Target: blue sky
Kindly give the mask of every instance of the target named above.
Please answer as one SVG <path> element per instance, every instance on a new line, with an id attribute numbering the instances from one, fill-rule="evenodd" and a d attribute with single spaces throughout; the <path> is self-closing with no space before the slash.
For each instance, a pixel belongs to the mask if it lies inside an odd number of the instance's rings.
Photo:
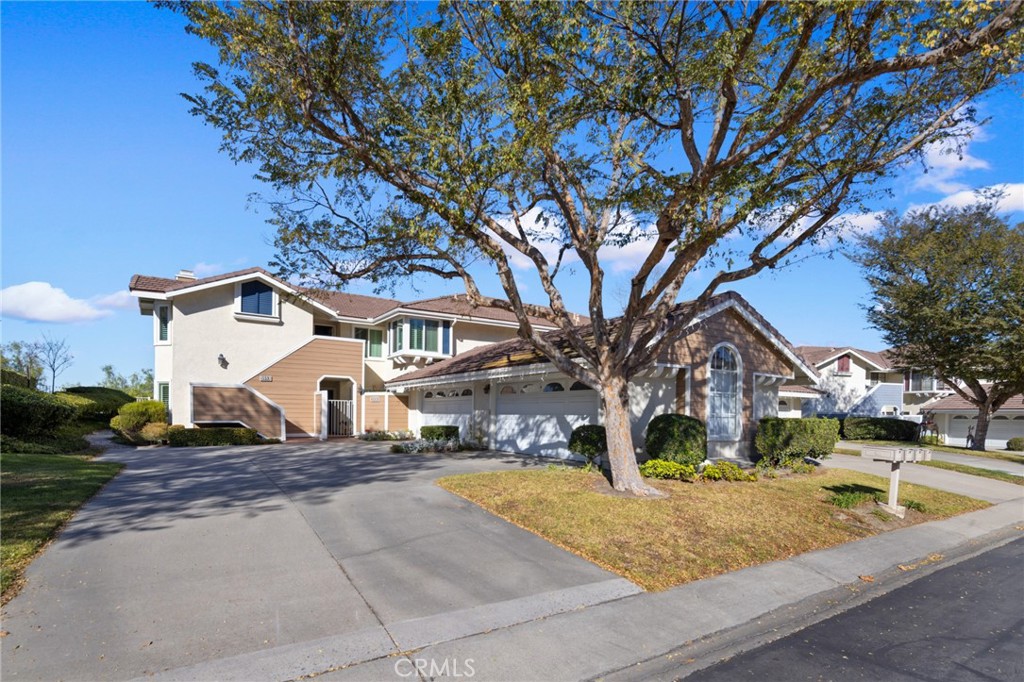
<path id="1" fill-rule="evenodd" d="M 198 91 L 190 66 L 194 60 L 215 61 L 210 48 L 184 32 L 182 18 L 144 3 L 4 3 L 0 7 L 2 37 L 2 230 L 3 342 L 39 340 L 43 334 L 67 339 L 76 357 L 74 365 L 58 378 L 58 385 L 98 382 L 103 364 L 111 364 L 124 374 L 152 365 L 151 326 L 126 291 L 132 273 L 168 276 L 185 267 L 201 276 L 256 265 L 265 266 L 273 255 L 267 209 L 249 202 L 249 194 L 263 190 L 249 168 L 236 166 L 218 150 L 219 134 L 188 114 L 186 102 L 177 93 Z M 856 346 L 880 350 L 881 338 L 866 325 L 862 308 L 868 293 L 856 267 L 842 257 L 815 256 L 787 269 L 762 275 L 735 287 L 795 344 Z M 898 210 L 941 201 L 964 202 L 970 190 L 1008 182 L 1012 191 L 1005 202 L 1017 221 L 1024 215 L 1024 138 L 1019 130 L 1024 119 L 1019 86 L 981 101 L 982 114 L 993 118 L 970 145 L 965 157 L 931 155 L 936 167 L 926 175 L 915 165 L 894 182 L 892 202 L 876 208 Z M 417 298 L 458 291 L 458 287 L 424 280 L 417 291 L 398 289 L 398 297 Z M 585 291 L 565 288 L 569 304 L 585 312 Z M 627 275 L 629 260 L 618 261 Z M 528 293 L 540 297 L 539 286 Z"/>

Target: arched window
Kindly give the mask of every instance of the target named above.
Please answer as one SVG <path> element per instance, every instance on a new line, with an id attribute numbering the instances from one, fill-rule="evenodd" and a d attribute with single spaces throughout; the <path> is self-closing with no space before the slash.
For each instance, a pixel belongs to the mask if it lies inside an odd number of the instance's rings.
<path id="1" fill-rule="evenodd" d="M 434 397 L 434 393 L 429 391 L 424 394 L 424 398 L 426 399 Z"/>
<path id="2" fill-rule="evenodd" d="M 560 383 L 556 382 L 552 382 L 545 385 L 543 389 L 544 392 L 557 392 L 564 391 L 564 387 Z"/>
<path id="3" fill-rule="evenodd" d="M 577 381 L 571 385 L 569 390 L 572 391 L 593 390 L 591 387 L 581 382 Z"/>
<path id="4" fill-rule="evenodd" d="M 784 412 L 789 410 L 789 403 L 785 400 L 779 400 L 778 407 L 779 412 Z"/>
<path id="5" fill-rule="evenodd" d="M 528 393 L 537 392 L 537 386 L 533 384 L 526 384 L 521 388 L 520 393 Z"/>
<path id="6" fill-rule="evenodd" d="M 954 415 L 953 418 L 955 420 L 964 420 L 968 419 L 968 417 L 964 415 Z"/>
<path id="7" fill-rule="evenodd" d="M 1000 415 L 992 416 L 992 420 L 1009 420 L 1009 417 Z"/>
<path id="8" fill-rule="evenodd" d="M 726 346 L 720 346 L 714 352 L 709 362 L 707 434 L 709 438 L 721 440 L 738 440 L 741 432 L 740 374 L 738 358 L 733 350 Z"/>
<path id="9" fill-rule="evenodd" d="M 464 389 L 461 393 L 461 396 L 470 396 L 474 395 L 472 389 L 466 388 L 468 389 Z"/>
<path id="10" fill-rule="evenodd" d="M 504 385 L 500 391 L 500 395 L 512 395 L 517 393 L 516 388 L 510 385 Z"/>

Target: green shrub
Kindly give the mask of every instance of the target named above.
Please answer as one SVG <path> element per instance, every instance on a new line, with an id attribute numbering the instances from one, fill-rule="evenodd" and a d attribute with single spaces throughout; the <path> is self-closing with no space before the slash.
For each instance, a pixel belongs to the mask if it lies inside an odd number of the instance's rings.
<path id="1" fill-rule="evenodd" d="M 758 480 L 757 472 L 749 472 L 744 470 L 734 463 L 726 461 L 719 462 L 711 463 L 705 465 L 700 469 L 699 476 L 702 480 L 709 481 L 717 481 L 721 480 L 730 481 L 738 481 L 745 482 Z"/>
<path id="2" fill-rule="evenodd" d="M 167 433 L 167 439 L 170 446 L 177 447 L 226 446 L 233 445 L 253 445 L 270 442 L 262 439 L 253 428 L 217 427 L 215 428 L 184 428 L 180 429 L 168 428 Z"/>
<path id="3" fill-rule="evenodd" d="M 380 431 L 370 430 L 358 436 L 360 440 L 369 441 L 388 441 L 409 440 L 414 439 L 414 434 L 410 431 Z"/>
<path id="4" fill-rule="evenodd" d="M 1007 449 L 1017 451 L 1024 451 L 1024 437 L 1016 437 L 1010 438 L 1007 442 Z"/>
<path id="5" fill-rule="evenodd" d="M 10 436 L 0 436 L 0 452 L 7 453 L 36 454 L 61 454 L 61 450 L 51 445 L 46 445 L 39 443 L 26 441 Z"/>
<path id="6" fill-rule="evenodd" d="M 0 422 L 0 433 L 22 439 L 28 439 L 53 433 L 76 417 L 76 409 L 52 395 L 13 385 L 1 385 L 0 390 L 0 401 L 3 413 Z"/>
<path id="7" fill-rule="evenodd" d="M 755 440 L 755 449 L 760 457 L 758 464 L 765 462 L 765 466 L 786 466 L 792 461 L 808 456 L 823 459 L 830 455 L 839 439 L 839 420 L 827 418 L 809 418 L 789 419 L 774 417 L 767 417 L 760 420 Z"/>
<path id="8" fill-rule="evenodd" d="M 433 426 L 423 426 L 420 430 L 420 438 L 424 440 L 459 440 L 459 427 L 451 425 L 435 425 Z"/>
<path id="9" fill-rule="evenodd" d="M 167 412 L 163 403 L 159 401 L 139 401 L 125 404 L 119 409 L 117 417 L 111 420 L 111 428 L 121 433 L 128 432 L 138 433 L 147 423 L 162 422 L 167 422 Z M 115 419 L 117 424 L 115 427 Z"/>
<path id="10" fill-rule="evenodd" d="M 580 425 L 573 430 L 568 445 L 568 450 L 572 453 L 584 457 L 589 465 L 597 457 L 607 453 L 606 431 L 603 425 Z"/>
<path id="11" fill-rule="evenodd" d="M 692 481 L 696 476 L 696 468 L 691 465 L 678 463 L 673 461 L 656 459 L 650 459 L 639 466 L 641 475 L 648 478 L 681 480 L 686 481 Z"/>
<path id="12" fill-rule="evenodd" d="M 925 436 L 921 436 L 918 440 L 919 444 L 926 445 L 936 445 L 940 444 L 940 440 L 938 435 L 927 435 Z"/>
<path id="13" fill-rule="evenodd" d="M 36 389 L 38 384 L 38 380 L 11 369 L 3 368 L 0 371 L 0 383 L 30 389 Z"/>
<path id="14" fill-rule="evenodd" d="M 702 422 L 692 417 L 676 414 L 662 414 L 653 418 L 648 426 L 645 441 L 646 454 L 650 458 L 671 461 L 696 467 L 706 459 L 707 445 L 706 429 Z"/>
<path id="15" fill-rule="evenodd" d="M 918 435 L 919 427 L 917 423 L 896 418 L 872 417 L 851 417 L 845 418 L 843 426 L 844 438 L 851 440 L 876 440 L 915 441 Z"/>
<path id="16" fill-rule="evenodd" d="M 150 422 L 141 428 L 140 435 L 144 441 L 151 443 L 162 443 L 167 441 L 168 435 L 168 424 L 161 422 Z"/>
<path id="17" fill-rule="evenodd" d="M 107 421 L 117 414 L 123 405 L 135 402 L 135 398 L 120 390 L 102 387 L 80 386 L 69 388 L 56 395 L 75 405 L 79 411 L 79 417 L 85 419 Z"/>

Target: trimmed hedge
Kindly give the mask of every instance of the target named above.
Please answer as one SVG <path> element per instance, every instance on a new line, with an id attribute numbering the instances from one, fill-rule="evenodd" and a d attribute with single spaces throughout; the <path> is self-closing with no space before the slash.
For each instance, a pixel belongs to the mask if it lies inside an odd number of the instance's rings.
<path id="1" fill-rule="evenodd" d="M 38 386 L 38 381 L 20 372 L 3 367 L 0 371 L 0 383 L 17 386 L 23 388 L 34 389 Z"/>
<path id="2" fill-rule="evenodd" d="M 170 447 L 194 447 L 240 445 L 253 445 L 270 442 L 262 439 L 254 429 L 247 428 L 218 427 L 214 428 L 197 428 L 167 429 L 166 436 Z"/>
<path id="3" fill-rule="evenodd" d="M 1007 450 L 1024 451 L 1024 437 L 1015 437 L 1011 438 L 1007 441 Z"/>
<path id="4" fill-rule="evenodd" d="M 607 449 L 606 431 L 604 426 L 587 424 L 576 427 L 572 432 L 567 448 L 570 452 L 584 457 L 588 463 L 593 462 L 595 458 L 606 453 Z"/>
<path id="5" fill-rule="evenodd" d="M 423 426 L 420 430 L 420 438 L 424 440 L 459 440 L 459 427 L 452 425 L 434 425 L 432 426 Z"/>
<path id="6" fill-rule="evenodd" d="M 855 417 L 851 416 L 844 419 L 843 430 L 843 438 L 851 440 L 879 440 L 916 441 L 920 426 L 915 422 L 895 418 L 873 417 Z"/>
<path id="7" fill-rule="evenodd" d="M 827 418 L 811 418 L 789 419 L 774 417 L 767 417 L 760 420 L 754 443 L 755 449 L 762 461 L 771 466 L 785 466 L 791 461 L 805 457 L 824 458 L 830 455 L 839 439 L 840 424 L 838 420 Z"/>
<path id="8" fill-rule="evenodd" d="M 111 428 L 119 432 L 139 432 L 147 423 L 162 422 L 167 422 L 167 412 L 163 402 L 149 400 L 145 401 L 132 402 L 122 405 L 118 411 L 118 415 L 111 420 Z"/>
<path id="9" fill-rule="evenodd" d="M 653 418 L 648 426 L 645 441 L 645 448 L 648 458 L 672 461 L 682 464 L 688 464 L 695 467 L 706 459 L 707 447 L 707 439 L 705 425 L 699 420 L 688 416 L 676 414 L 662 414 Z"/>
<path id="10" fill-rule="evenodd" d="M 120 408 L 125 404 L 134 403 L 136 399 L 130 395 L 120 390 L 102 387 L 82 386 L 69 388 L 55 395 L 77 408 L 80 418 L 92 420 L 109 420 L 118 413 Z"/>
<path id="11" fill-rule="evenodd" d="M 0 390 L 0 398 L 3 413 L 0 422 L 0 433 L 22 439 L 27 439 L 53 433 L 76 417 L 76 409 L 52 395 L 13 385 L 1 385 Z"/>

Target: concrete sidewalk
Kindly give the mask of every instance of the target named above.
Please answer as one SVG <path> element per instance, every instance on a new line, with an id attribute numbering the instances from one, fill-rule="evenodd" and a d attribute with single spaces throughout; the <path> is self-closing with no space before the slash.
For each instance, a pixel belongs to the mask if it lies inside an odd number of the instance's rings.
<path id="1" fill-rule="evenodd" d="M 960 454 L 932 449 L 932 459 L 979 468 L 1000 471 L 1024 477 L 1024 464 L 1016 462 L 986 457 L 973 456 L 966 454 Z M 864 445 L 863 443 L 844 441 L 840 441 L 836 448 L 840 448 L 861 451 Z M 1017 455 L 1022 453 L 1000 450 L 998 452 L 1011 455 Z"/>
<path id="2" fill-rule="evenodd" d="M 312 672 L 312 657 L 320 667 L 318 680 L 398 680 L 415 678 L 418 670 L 423 678 L 470 677 L 483 680 L 656 679 L 664 669 L 678 671 L 679 660 L 692 661 L 695 669 L 711 663 L 722 650 L 756 646 L 769 633 L 796 629 L 961 558 L 1020 536 L 1024 515 L 1024 487 L 923 467 L 907 467 L 904 480 L 980 497 L 997 503 L 985 510 L 909 528 L 684 585 L 664 592 L 638 594 L 521 623 L 513 626 L 445 639 L 440 632 L 432 644 L 407 651 L 394 647 L 385 655 L 370 652 L 351 636 L 258 653 L 172 671 L 147 679 L 285 679 Z M 826 464 L 879 474 L 887 465 L 839 455 Z"/>

